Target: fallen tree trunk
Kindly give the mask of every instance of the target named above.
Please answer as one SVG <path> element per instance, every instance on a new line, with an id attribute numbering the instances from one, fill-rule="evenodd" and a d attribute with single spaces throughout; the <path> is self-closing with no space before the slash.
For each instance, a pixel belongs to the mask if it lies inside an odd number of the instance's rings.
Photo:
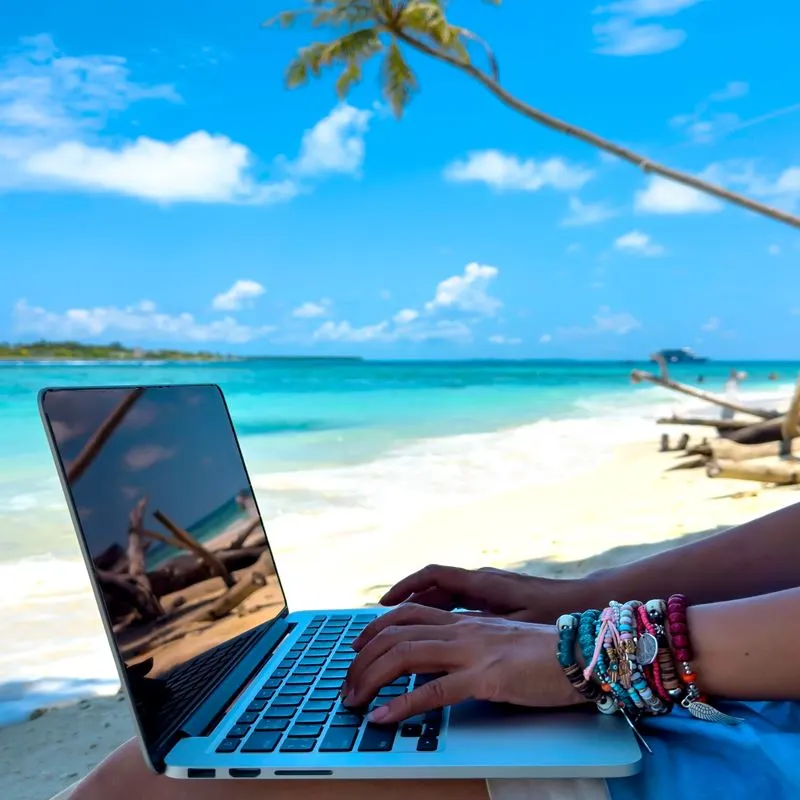
<path id="1" fill-rule="evenodd" d="M 792 400 L 784 418 L 781 432 L 784 445 L 789 449 L 792 439 L 800 434 L 800 378 L 796 384 Z"/>
<path id="2" fill-rule="evenodd" d="M 129 577 L 98 569 L 96 573 L 101 590 L 106 597 L 109 606 L 114 608 L 113 618 L 123 615 L 125 611 L 137 611 L 144 622 L 159 618 L 164 612 L 153 593 L 144 591 L 141 586 Z"/>
<path id="3" fill-rule="evenodd" d="M 176 557 L 169 562 L 149 572 L 148 576 L 154 592 L 159 597 L 181 591 L 214 576 L 207 562 L 194 555 L 187 554 Z M 252 566 L 268 550 L 265 546 L 228 551 L 222 551 L 216 554 L 217 558 L 230 573 Z"/>
<path id="4" fill-rule="evenodd" d="M 128 572 L 132 579 L 138 586 L 142 593 L 149 596 L 148 604 L 158 611 L 158 616 L 163 616 L 164 610 L 153 591 L 146 569 L 145 560 L 145 544 L 143 532 L 143 522 L 147 500 L 144 496 L 131 511 L 129 516 L 128 545 L 127 553 L 128 559 Z"/>
<path id="5" fill-rule="evenodd" d="M 244 575 L 240 576 L 236 584 L 214 603 L 215 604 L 198 618 L 202 620 L 218 620 L 226 616 L 240 605 L 257 590 L 267 585 L 267 571 L 271 568 L 272 560 L 269 551 L 264 551 L 255 564 Z"/>
<path id="6" fill-rule="evenodd" d="M 723 438 L 743 444 L 760 444 L 765 442 L 780 441 L 783 437 L 783 415 L 772 419 L 752 424 L 737 431 L 719 432 Z"/>
<path id="7" fill-rule="evenodd" d="M 684 418 L 674 415 L 671 417 L 657 419 L 657 424 L 662 425 L 674 425 L 686 427 L 695 426 L 703 426 L 714 427 L 719 431 L 736 431 L 750 427 L 754 423 L 742 420 L 728 420 L 704 418 Z"/>
<path id="8" fill-rule="evenodd" d="M 96 457 L 109 437 L 123 420 L 134 404 L 144 392 L 144 388 L 138 387 L 129 391 L 122 399 L 117 406 L 102 423 L 70 465 L 66 475 L 69 484 L 76 482 Z"/>
<path id="9" fill-rule="evenodd" d="M 188 549 L 192 550 L 196 555 L 208 564 L 211 574 L 221 577 L 228 588 L 232 587 L 234 582 L 230 574 L 216 554 L 210 552 L 193 538 L 189 533 L 181 528 L 168 517 L 157 509 L 153 515 L 168 531 Z"/>
<path id="10" fill-rule="evenodd" d="M 781 485 L 791 485 L 800 483 L 800 463 L 792 463 L 782 462 L 771 464 L 744 464 L 737 462 L 724 461 L 710 463 L 706 471 L 710 478 L 727 478 L 756 481 Z"/>
<path id="11" fill-rule="evenodd" d="M 673 390 L 735 412 L 747 414 L 764 419 L 772 419 L 780 416 L 780 412 L 761 409 L 755 409 L 727 400 L 712 393 L 703 391 L 677 382 L 667 377 L 658 376 L 642 370 L 633 370 L 630 377 L 634 383 L 648 382 L 661 387 Z"/>
<path id="12" fill-rule="evenodd" d="M 758 444 L 741 444 L 725 439 L 710 441 L 707 446 L 709 455 L 715 460 L 739 462 L 761 458 L 776 456 L 800 455 L 800 438 L 796 438 L 787 444 L 781 441 L 769 442 Z"/>

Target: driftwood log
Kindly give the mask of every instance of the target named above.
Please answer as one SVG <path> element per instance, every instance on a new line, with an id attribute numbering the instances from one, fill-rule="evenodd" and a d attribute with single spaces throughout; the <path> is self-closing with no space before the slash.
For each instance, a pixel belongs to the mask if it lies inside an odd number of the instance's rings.
<path id="1" fill-rule="evenodd" d="M 779 412 L 770 410 L 752 408 L 728 400 L 712 393 L 696 389 L 663 376 L 658 376 L 648 372 L 636 369 L 631 372 L 631 380 L 635 383 L 648 382 L 661 387 L 673 390 L 735 412 L 747 414 L 763 419 L 772 419 L 780 416 Z"/>
<path id="2" fill-rule="evenodd" d="M 800 483 L 800 463 L 782 462 L 771 464 L 745 464 L 738 462 L 723 461 L 710 463 L 707 468 L 707 473 L 710 478 L 730 478 L 782 485 L 791 485 Z"/>
<path id="3" fill-rule="evenodd" d="M 128 572 L 132 581 L 136 583 L 142 593 L 149 596 L 148 605 L 152 605 L 160 617 L 164 614 L 164 610 L 153 591 L 146 569 L 145 556 L 145 542 L 143 534 L 143 523 L 147 501 L 147 497 L 142 497 L 130 512 L 129 518 L 128 541 Z"/>
<path id="4" fill-rule="evenodd" d="M 71 484 L 78 480 L 88 467 L 94 460 L 110 436 L 122 421 L 134 404 L 144 392 L 144 388 L 138 387 L 128 392 L 91 437 L 67 469 L 67 481 Z"/>
<path id="5" fill-rule="evenodd" d="M 164 612 L 160 604 L 156 599 L 153 592 L 147 592 L 136 582 L 128 576 L 97 569 L 96 573 L 102 592 L 109 602 L 109 613 L 114 621 L 132 611 L 136 611 L 144 622 L 160 618 Z"/>
<path id="6" fill-rule="evenodd" d="M 705 445 L 692 448 L 692 454 L 698 453 L 719 461 L 733 461 L 738 462 L 769 457 L 800 456 L 800 438 L 796 438 L 788 442 L 777 441 L 758 444 L 742 444 L 724 439 L 713 440 Z"/>
<path id="7" fill-rule="evenodd" d="M 791 442 L 796 436 L 800 435 L 800 379 L 797 380 L 792 400 L 784 418 L 781 433 L 782 440 L 786 450 L 790 449 Z"/>
<path id="8" fill-rule="evenodd" d="M 230 574 L 217 554 L 213 554 L 195 540 L 188 532 L 181 528 L 161 511 L 157 510 L 152 514 L 170 533 L 188 549 L 192 551 L 207 564 L 212 575 L 220 576 L 228 588 L 232 587 L 234 582 Z"/>
<path id="9" fill-rule="evenodd" d="M 223 618 L 236 608 L 256 591 L 266 586 L 269 569 L 275 569 L 269 551 L 265 550 L 253 566 L 244 574 L 239 577 L 236 584 L 221 597 L 200 618 L 214 621 Z"/>
<path id="10" fill-rule="evenodd" d="M 686 427 L 700 426 L 715 427 L 719 432 L 726 431 L 738 431 L 745 428 L 751 427 L 754 423 L 743 420 L 728 420 L 705 418 L 685 418 L 674 415 L 671 417 L 661 418 L 657 420 L 657 424 L 662 425 L 674 425 Z"/>
<path id="11" fill-rule="evenodd" d="M 195 584 L 216 576 L 211 572 L 208 562 L 194 555 L 186 554 L 175 558 L 166 564 L 149 572 L 149 577 L 154 593 L 160 597 L 183 590 Z M 266 546 L 219 552 L 215 555 L 229 573 L 244 569 L 253 565 L 266 550 Z"/>
<path id="12" fill-rule="evenodd" d="M 783 437 L 783 415 L 772 419 L 758 422 L 750 425 L 737 431 L 720 431 L 720 435 L 724 438 L 743 444 L 758 444 L 773 441 L 780 441 Z"/>

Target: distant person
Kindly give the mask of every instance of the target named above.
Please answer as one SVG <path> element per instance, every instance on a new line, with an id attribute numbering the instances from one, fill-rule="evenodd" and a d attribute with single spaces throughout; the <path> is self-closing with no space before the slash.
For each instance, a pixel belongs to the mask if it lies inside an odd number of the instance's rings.
<path id="1" fill-rule="evenodd" d="M 779 378 L 779 374 L 775 372 L 770 372 L 768 376 L 768 380 L 773 381 L 777 381 Z"/>
<path id="2" fill-rule="evenodd" d="M 740 400 L 739 389 L 741 379 L 746 376 L 746 373 L 742 373 L 735 369 L 731 369 L 728 379 L 725 384 L 724 391 L 726 401 L 733 404 L 739 404 Z M 723 408 L 721 414 L 722 420 L 732 420 L 735 414 L 734 410 L 730 408 Z"/>
<path id="3" fill-rule="evenodd" d="M 697 379 L 697 381 L 699 384 L 703 384 L 705 381 L 705 376 L 703 375 L 699 375 Z"/>

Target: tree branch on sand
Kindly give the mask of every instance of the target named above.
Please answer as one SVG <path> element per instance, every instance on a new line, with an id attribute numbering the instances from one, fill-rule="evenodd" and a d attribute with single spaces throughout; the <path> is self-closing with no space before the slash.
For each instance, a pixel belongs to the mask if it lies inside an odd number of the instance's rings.
<path id="1" fill-rule="evenodd" d="M 123 420 L 134 404 L 143 395 L 144 387 L 137 387 L 128 392 L 90 438 L 69 467 L 66 472 L 67 481 L 72 484 L 79 479 L 88 467 L 95 459 L 110 436 Z"/>
<path id="2" fill-rule="evenodd" d="M 217 556 L 209 551 L 198 542 L 186 531 L 180 527 L 161 511 L 156 510 L 153 515 L 175 538 L 183 544 L 185 548 L 192 551 L 208 565 L 212 574 L 222 578 L 226 586 L 230 588 L 234 583 L 233 578 Z"/>
<path id="3" fill-rule="evenodd" d="M 271 556 L 266 550 L 254 565 L 238 578 L 237 583 L 224 594 L 202 615 L 201 619 L 217 620 L 226 616 L 259 589 L 267 585 L 267 577 L 272 564 Z"/>
<path id="4" fill-rule="evenodd" d="M 129 518 L 128 541 L 128 571 L 131 578 L 139 587 L 141 591 L 151 597 L 150 604 L 159 611 L 159 616 L 164 614 L 163 608 L 154 593 L 146 570 L 145 557 L 145 550 L 143 532 L 143 522 L 147 501 L 147 497 L 142 497 L 130 512 Z"/>
<path id="5" fill-rule="evenodd" d="M 264 24 L 291 27 L 299 19 L 310 19 L 312 29 L 325 28 L 334 35 L 303 47 L 286 70 L 286 83 L 291 88 L 305 84 L 310 76 L 319 77 L 326 69 L 337 68 L 341 70 L 336 86 L 337 92 L 343 99 L 361 79 L 363 64 L 381 55 L 381 80 L 383 93 L 397 117 L 401 116 L 419 87 L 417 77 L 405 57 L 404 48 L 408 48 L 454 68 L 476 81 L 506 106 L 534 122 L 600 149 L 641 169 L 644 173 L 656 175 L 764 215 L 774 220 L 800 228 L 800 217 L 752 199 L 693 175 L 673 169 L 591 132 L 546 113 L 517 98 L 501 85 L 497 58 L 488 44 L 472 31 L 449 21 L 443 0 L 304 0 L 298 10 L 284 11 Z M 469 51 L 476 46 L 481 49 L 487 64 L 486 69 L 476 66 Z M 494 5 L 500 5 L 502 0 L 487 0 Z"/>

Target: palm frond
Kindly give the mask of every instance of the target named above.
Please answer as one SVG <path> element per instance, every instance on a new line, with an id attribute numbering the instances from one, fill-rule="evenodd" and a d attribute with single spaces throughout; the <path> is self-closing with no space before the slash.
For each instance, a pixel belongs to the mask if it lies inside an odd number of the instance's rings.
<path id="1" fill-rule="evenodd" d="M 376 31 L 367 27 L 348 33 L 330 42 L 316 42 L 300 50 L 297 56 L 290 64 L 286 72 L 286 83 L 289 88 L 294 88 L 303 84 L 308 80 L 309 73 L 318 78 L 324 69 L 337 64 L 345 64 L 345 73 L 350 75 L 344 84 L 349 86 L 360 77 L 360 69 L 355 73 L 351 65 L 357 65 L 382 49 L 382 45 Z"/>
<path id="2" fill-rule="evenodd" d="M 384 95 L 391 106 L 396 117 L 401 117 L 418 85 L 415 75 L 405 60 L 402 53 L 394 39 L 387 49 L 382 66 L 382 79 Z"/>

